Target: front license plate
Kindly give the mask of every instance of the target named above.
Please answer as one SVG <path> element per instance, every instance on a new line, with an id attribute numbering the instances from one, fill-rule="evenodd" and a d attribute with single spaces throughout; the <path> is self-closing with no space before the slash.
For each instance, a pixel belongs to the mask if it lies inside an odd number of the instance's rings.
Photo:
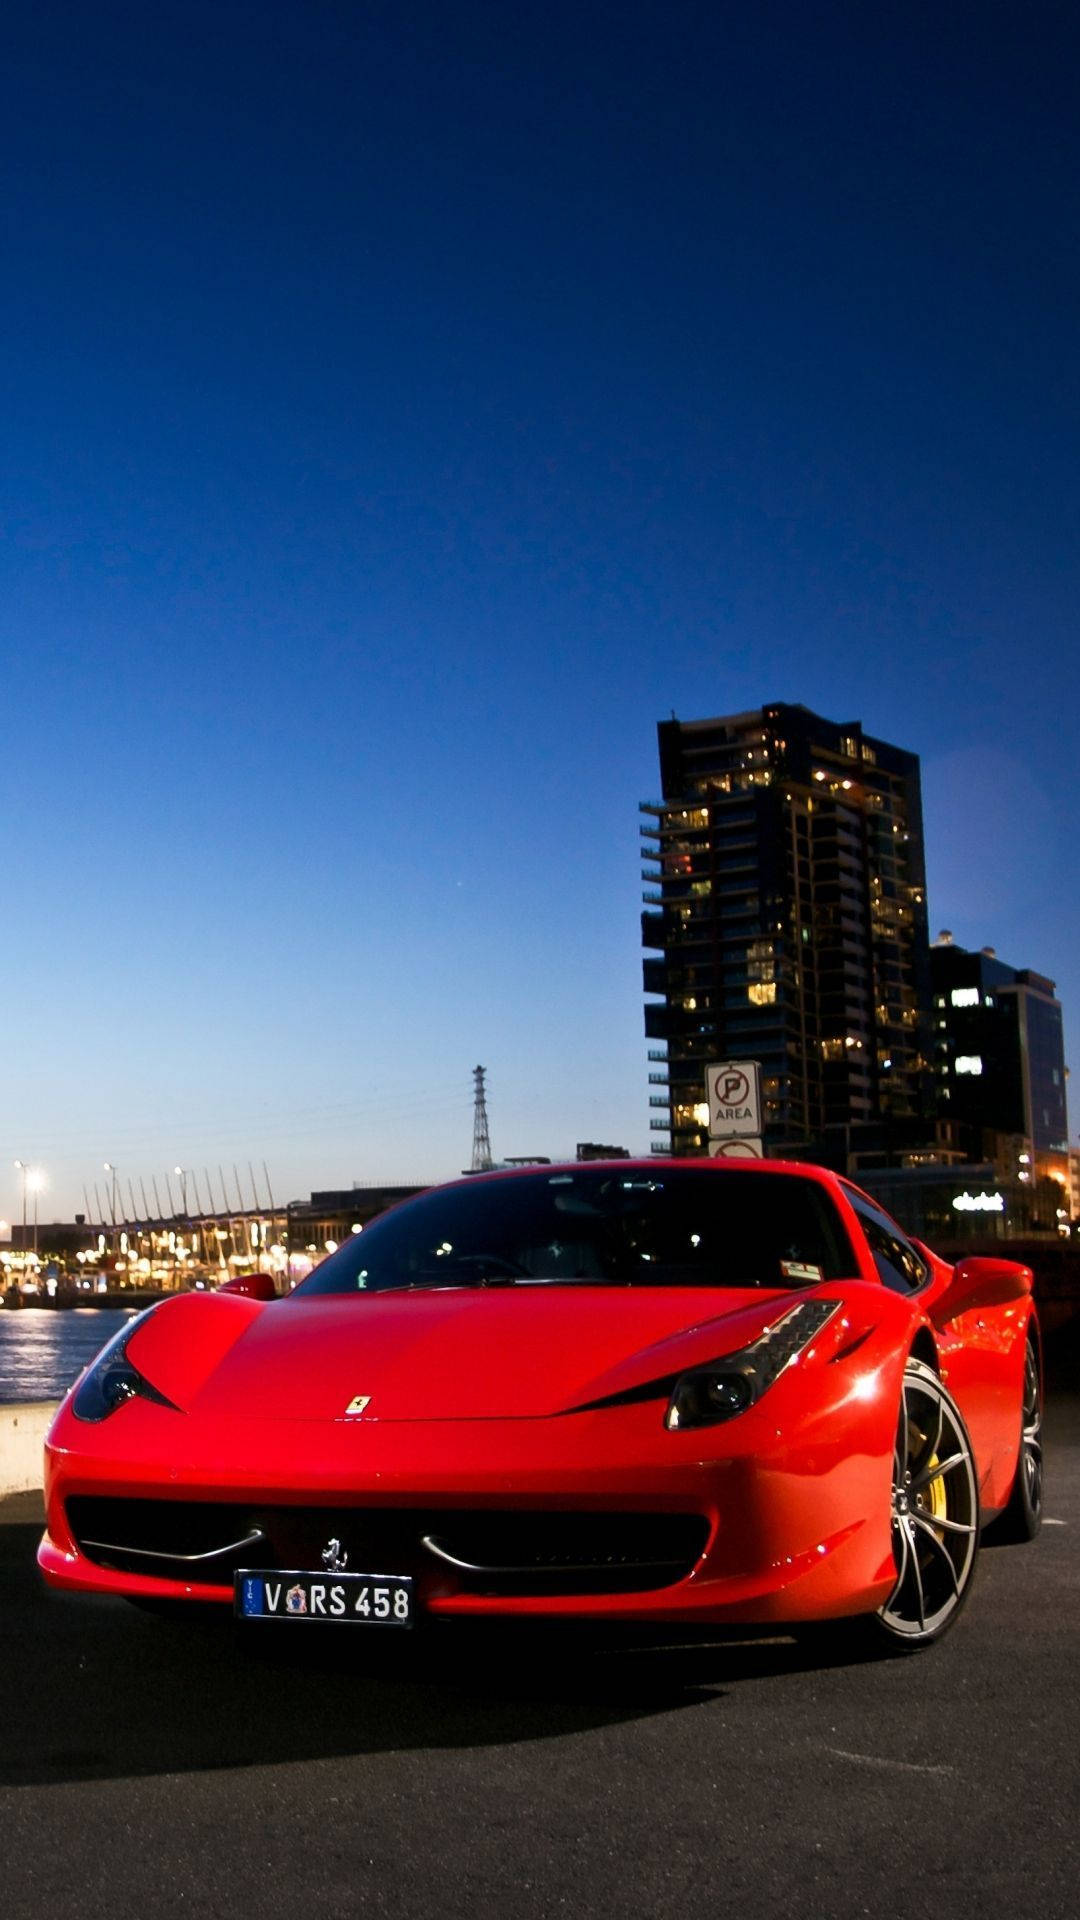
<path id="1" fill-rule="evenodd" d="M 235 1605 L 237 1614 L 244 1619 L 337 1622 L 389 1627 L 411 1627 L 414 1623 L 413 1581 L 409 1577 L 352 1573 L 322 1574 L 299 1570 L 242 1570 L 235 1577 Z"/>

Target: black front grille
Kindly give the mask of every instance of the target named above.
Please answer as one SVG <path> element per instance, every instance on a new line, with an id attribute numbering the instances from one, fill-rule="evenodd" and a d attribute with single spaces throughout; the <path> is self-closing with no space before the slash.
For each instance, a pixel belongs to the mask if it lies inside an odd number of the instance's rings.
<path id="1" fill-rule="evenodd" d="M 517 1592 L 633 1591 L 663 1586 L 686 1576 L 704 1548 L 709 1528 L 701 1516 L 626 1513 L 502 1512 L 457 1512 L 434 1514 L 425 1539 L 429 1550 L 458 1573 L 463 1585 L 474 1591 Z"/>
<path id="2" fill-rule="evenodd" d="M 210 1586 L 230 1585 L 235 1569 L 246 1566 L 318 1569 L 330 1538 L 340 1541 L 352 1569 L 413 1575 L 448 1590 L 507 1595 L 629 1592 L 664 1587 L 686 1576 L 703 1552 L 709 1523 L 700 1515 L 617 1512 L 504 1511 L 265 1506 L 260 1504 L 74 1496 L 67 1501 L 68 1520 L 81 1551 L 98 1565 Z"/>
<path id="3" fill-rule="evenodd" d="M 104 1567 L 188 1580 L 204 1585 L 231 1584 L 233 1568 L 252 1560 L 248 1542 L 256 1546 L 252 1536 L 261 1531 L 250 1507 L 237 1504 L 71 1495 L 66 1502 L 67 1519 L 78 1546 L 88 1559 Z"/>

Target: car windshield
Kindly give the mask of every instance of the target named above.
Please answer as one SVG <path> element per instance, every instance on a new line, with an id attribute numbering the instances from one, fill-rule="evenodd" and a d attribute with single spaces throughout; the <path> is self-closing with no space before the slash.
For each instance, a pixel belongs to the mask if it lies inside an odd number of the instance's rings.
<path id="1" fill-rule="evenodd" d="M 310 1274 L 292 1296 L 410 1289 L 586 1283 L 616 1285 L 786 1288 L 854 1274 L 858 1269 L 842 1222 L 824 1186 L 795 1174 L 768 1174 L 710 1167 L 618 1170 L 606 1165 L 468 1182 L 430 1191 L 390 1211 L 345 1243 Z"/>

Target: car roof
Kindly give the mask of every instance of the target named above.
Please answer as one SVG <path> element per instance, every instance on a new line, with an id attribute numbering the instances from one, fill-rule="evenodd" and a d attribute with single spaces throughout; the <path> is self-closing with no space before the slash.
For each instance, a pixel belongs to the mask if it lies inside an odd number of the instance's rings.
<path id="1" fill-rule="evenodd" d="M 501 1167 L 463 1174 L 459 1180 L 438 1184 L 455 1185 L 533 1177 L 584 1173 L 591 1171 L 624 1172 L 656 1172 L 671 1168 L 721 1175 L 750 1172 L 754 1177 L 796 1176 L 842 1195 L 846 1183 L 833 1170 L 811 1162 L 751 1158 L 727 1159 L 654 1155 L 647 1158 L 619 1158 L 547 1162 Z"/>

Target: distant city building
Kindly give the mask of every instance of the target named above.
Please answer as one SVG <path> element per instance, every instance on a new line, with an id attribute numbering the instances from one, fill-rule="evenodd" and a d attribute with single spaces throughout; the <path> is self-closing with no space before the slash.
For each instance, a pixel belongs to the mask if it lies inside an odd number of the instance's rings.
<path id="1" fill-rule="evenodd" d="M 60 1257 L 69 1257 L 96 1244 L 96 1230 L 88 1226 L 83 1215 L 77 1215 L 74 1222 L 42 1222 L 38 1225 L 23 1226 L 17 1223 L 11 1225 L 5 1244 L 9 1244 L 12 1252 L 35 1252 L 44 1260 Z"/>
<path id="2" fill-rule="evenodd" d="M 581 1162 L 630 1157 L 629 1150 L 623 1147 L 592 1142 L 578 1142 L 576 1146 L 576 1161 Z"/>
<path id="3" fill-rule="evenodd" d="M 1029 969 L 1017 970 L 1003 963 L 989 946 L 976 952 L 960 947 L 948 932 L 939 935 L 931 950 L 931 974 L 934 997 L 935 1057 L 938 1110 L 968 1158 L 992 1157 L 1003 1181 L 1032 1188 L 1032 1213 L 1055 1215 L 1053 1190 L 1036 1206 L 1034 1189 L 1047 1180 L 1057 1183 L 1066 1220 L 1071 1213 L 1067 1104 L 1062 1012 L 1053 981 Z"/>
<path id="4" fill-rule="evenodd" d="M 801 706 L 774 704 L 752 712 L 706 720 L 662 722 L 658 729 L 662 799 L 643 803 L 647 890 L 642 925 L 644 968 L 646 1034 L 661 1045 L 649 1051 L 655 1151 L 697 1155 L 709 1149 L 703 1070 L 711 1060 L 750 1059 L 761 1063 L 766 1140 L 773 1149 L 834 1140 L 841 1160 L 866 1130 L 911 1144 L 933 1131 L 929 967 L 920 779 L 918 756 L 864 734 L 859 722 L 831 723 Z"/>
<path id="5" fill-rule="evenodd" d="M 354 1186 L 343 1190 L 313 1191 L 308 1201 L 290 1201 L 286 1211 L 287 1244 L 292 1254 L 320 1259 L 334 1246 L 369 1224 L 377 1215 L 401 1201 L 426 1190 L 426 1183 L 403 1185 Z"/>
<path id="6" fill-rule="evenodd" d="M 882 1205 L 909 1233 L 928 1242 L 939 1252 L 955 1246 L 970 1248 L 1006 1239 L 1013 1225 L 1008 1195 L 992 1163 L 965 1164 L 930 1164 L 875 1168 L 858 1172 L 858 1184 Z"/>
<path id="7" fill-rule="evenodd" d="M 981 1129 L 1026 1136 L 1039 1152 L 1068 1153 L 1068 1134 L 1062 1012 L 1053 981 L 1029 969 L 1017 970 L 1000 961 L 991 946 L 974 952 L 957 945 L 949 933 L 940 934 L 931 949 L 931 976 L 934 998 L 936 1079 L 941 1112 L 969 1134 L 965 1146 L 976 1147 L 974 1136 Z"/>

